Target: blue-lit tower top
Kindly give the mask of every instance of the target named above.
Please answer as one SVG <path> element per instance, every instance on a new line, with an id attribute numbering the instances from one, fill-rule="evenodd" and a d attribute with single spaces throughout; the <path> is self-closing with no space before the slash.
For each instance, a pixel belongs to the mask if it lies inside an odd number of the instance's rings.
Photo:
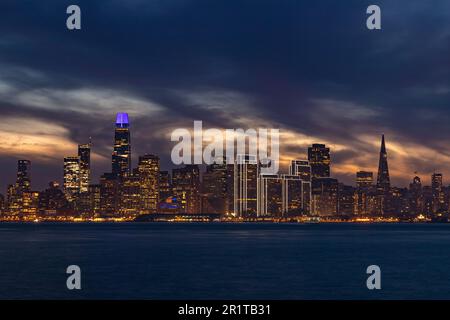
<path id="1" fill-rule="evenodd" d="M 117 113 L 116 120 L 116 127 L 121 128 L 128 128 L 129 126 L 129 118 L 127 113 Z"/>

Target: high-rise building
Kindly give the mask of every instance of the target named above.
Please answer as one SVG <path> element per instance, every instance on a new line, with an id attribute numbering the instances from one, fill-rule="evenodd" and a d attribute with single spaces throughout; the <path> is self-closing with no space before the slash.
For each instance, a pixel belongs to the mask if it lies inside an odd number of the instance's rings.
<path id="1" fill-rule="evenodd" d="M 49 187 L 45 190 L 39 194 L 39 211 L 41 216 L 48 217 L 57 216 L 62 214 L 67 207 L 67 201 L 65 196 L 59 185 L 56 181 L 49 182 Z"/>
<path id="2" fill-rule="evenodd" d="M 226 197 L 226 205 L 225 214 L 228 215 L 232 215 L 234 212 L 234 172 L 235 164 L 232 162 L 227 162 L 226 167 L 226 190 L 227 188 Z"/>
<path id="3" fill-rule="evenodd" d="M 410 183 L 409 190 L 409 203 L 410 213 L 414 216 L 416 216 L 422 213 L 424 205 L 424 203 L 422 191 L 422 186 L 420 177 L 416 176 L 414 178 L 412 183 Z"/>
<path id="4" fill-rule="evenodd" d="M 101 185 L 99 184 L 90 184 L 89 187 L 88 196 L 89 194 L 89 210 L 91 214 L 96 215 L 100 213 L 101 207 Z"/>
<path id="5" fill-rule="evenodd" d="M 257 206 L 258 204 L 257 216 L 262 217 L 266 216 L 279 217 L 283 217 L 283 180 L 282 176 L 278 175 L 268 174 L 261 174 L 258 178 L 258 188 Z"/>
<path id="6" fill-rule="evenodd" d="M 5 212 L 5 200 L 6 202 L 4 195 L 2 194 L 0 194 L 0 215 L 4 214 Z"/>
<path id="7" fill-rule="evenodd" d="M 80 193 L 80 158 L 77 156 L 64 157 L 64 174 L 63 181 L 64 179 L 63 189 L 67 200 L 71 203 L 75 201 L 78 197 Z"/>
<path id="8" fill-rule="evenodd" d="M 19 160 L 18 163 L 18 167 L 16 185 L 16 190 L 20 195 L 24 192 L 31 191 L 31 179 L 30 175 L 31 169 L 31 161 L 27 160 Z"/>
<path id="9" fill-rule="evenodd" d="M 377 179 L 377 188 L 379 192 L 387 193 L 390 189 L 390 179 L 388 165 L 387 157 L 387 153 L 385 143 L 385 138 L 383 133 L 382 137 L 380 153 L 379 161 L 379 165 Z"/>
<path id="10" fill-rule="evenodd" d="M 100 214 L 107 216 L 113 216 L 118 213 L 119 201 L 119 179 L 116 174 L 110 173 L 104 173 L 100 178 Z"/>
<path id="11" fill-rule="evenodd" d="M 224 158 L 221 162 L 217 161 L 211 164 L 206 167 L 206 171 L 203 175 L 202 186 L 202 213 L 214 213 L 225 214 L 227 210 L 226 208 L 227 198 L 227 165 Z"/>
<path id="12" fill-rule="evenodd" d="M 24 197 L 24 193 L 31 192 L 31 179 L 30 175 L 31 171 L 31 161 L 27 160 L 18 160 L 17 175 L 16 181 L 15 185 L 9 185 L 8 190 L 7 199 L 9 212 L 13 214 L 18 214 L 23 211 Z"/>
<path id="13" fill-rule="evenodd" d="M 305 214 L 311 214 L 311 198 L 312 200 L 311 191 L 311 181 L 312 177 L 310 164 L 308 160 L 292 160 L 289 169 L 289 174 L 295 176 L 299 176 L 302 182 L 301 190 L 302 194 L 301 199 L 302 197 L 302 212 Z"/>
<path id="14" fill-rule="evenodd" d="M 20 203 L 18 201 L 18 196 L 16 190 L 16 184 L 9 184 L 7 188 L 6 201 L 6 208 L 9 214 L 16 214 L 18 213 L 20 208 L 19 207 Z"/>
<path id="15" fill-rule="evenodd" d="M 257 197 L 258 163 L 255 155 L 237 155 L 234 167 L 234 214 L 239 217 L 256 215 L 257 209 Z"/>
<path id="16" fill-rule="evenodd" d="M 146 197 L 142 193 L 141 177 L 136 174 L 131 174 L 125 176 L 120 179 L 119 196 L 118 212 L 119 212 L 121 216 L 130 217 L 136 216 L 140 213 L 146 213 L 148 212 L 143 210 L 143 205 L 147 199 L 143 199 Z"/>
<path id="17" fill-rule="evenodd" d="M 159 201 L 159 184 L 160 166 L 159 157 L 152 155 L 147 155 L 139 157 L 138 172 L 140 184 L 141 212 L 146 213 L 153 213 L 157 212 Z"/>
<path id="18" fill-rule="evenodd" d="M 321 216 L 332 216 L 338 214 L 338 207 L 339 185 L 337 179 L 327 178 L 317 178 L 313 179 L 312 186 L 312 203 L 313 211 L 314 215 Z"/>
<path id="19" fill-rule="evenodd" d="M 26 218 L 27 219 L 34 219 L 36 218 L 38 214 L 39 202 L 39 192 L 35 191 L 25 191 L 22 195 L 22 205 L 21 212 L 22 216 Z"/>
<path id="20" fill-rule="evenodd" d="M 79 177 L 80 183 L 80 192 L 83 193 L 87 193 L 88 191 L 89 186 L 91 177 L 90 160 L 91 148 L 91 142 L 90 142 L 86 144 L 82 144 L 78 145 L 78 156 L 80 160 L 79 162 L 80 164 L 80 179 Z"/>
<path id="21" fill-rule="evenodd" d="M 185 167 L 173 169 L 172 174 L 172 183 L 173 193 L 177 202 L 181 213 L 195 214 L 199 213 L 201 208 L 200 187 L 200 173 L 198 165 L 186 165 Z"/>
<path id="22" fill-rule="evenodd" d="M 360 171 L 356 173 L 356 185 L 358 189 L 369 189 L 373 187 L 373 172 L 361 171 Z"/>
<path id="23" fill-rule="evenodd" d="M 354 199 L 355 189 L 354 187 L 345 185 L 341 183 L 339 183 L 338 188 L 339 186 L 338 193 L 338 214 L 340 215 L 344 215 L 348 216 L 354 214 L 354 204 L 355 206 Z"/>
<path id="24" fill-rule="evenodd" d="M 292 160 L 290 164 L 289 170 L 289 174 L 291 175 L 300 176 L 301 180 L 306 181 L 311 181 L 311 168 L 310 164 L 308 160 Z"/>
<path id="25" fill-rule="evenodd" d="M 112 173 L 117 176 L 122 177 L 131 174 L 131 150 L 130 131 L 130 127 L 129 118 L 127 113 L 118 113 L 116 119 L 115 128 L 114 147 L 112 157 Z"/>
<path id="26" fill-rule="evenodd" d="M 428 218 L 432 217 L 434 212 L 433 209 L 433 191 L 431 186 L 423 186 L 422 188 L 423 202 L 423 212 Z"/>
<path id="27" fill-rule="evenodd" d="M 330 149 L 323 144 L 314 144 L 308 148 L 308 158 L 311 168 L 312 178 L 325 178 L 330 177 L 330 163 L 331 165 Z"/>
<path id="28" fill-rule="evenodd" d="M 445 200 L 444 202 L 443 181 L 443 175 L 440 173 L 433 173 L 431 178 L 432 196 L 432 207 L 433 213 L 437 213 L 440 211 L 445 209 L 444 206 Z"/>
<path id="29" fill-rule="evenodd" d="M 304 187 L 302 178 L 297 175 L 279 175 L 261 174 L 258 178 L 258 211 L 257 213 L 258 217 L 270 216 L 273 217 L 278 217 L 299 216 L 306 213 L 305 208 L 309 208 L 310 198 L 304 198 L 304 193 L 302 189 Z"/>
<path id="30" fill-rule="evenodd" d="M 303 180 L 301 175 L 283 175 L 283 214 L 287 216 L 297 216 L 311 213 L 310 212 L 311 204 L 311 182 Z"/>
<path id="31" fill-rule="evenodd" d="M 171 182 L 171 177 L 169 172 L 167 171 L 160 171 L 159 176 L 159 197 L 160 201 L 164 201 L 169 197 L 172 195 Z"/>

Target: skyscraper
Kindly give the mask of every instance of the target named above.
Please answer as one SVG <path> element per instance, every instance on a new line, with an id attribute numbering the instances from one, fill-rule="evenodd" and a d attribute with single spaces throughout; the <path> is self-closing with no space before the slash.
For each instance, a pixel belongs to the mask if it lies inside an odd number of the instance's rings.
<path id="1" fill-rule="evenodd" d="M 311 192 L 311 168 L 310 164 L 308 160 L 292 160 L 289 169 L 289 174 L 293 176 L 299 176 L 301 180 L 301 205 L 302 213 L 307 214 L 311 214 L 311 201 L 312 197 Z M 296 180 L 294 183 L 298 183 Z"/>
<path id="2" fill-rule="evenodd" d="M 358 189 L 370 189 L 373 185 L 373 172 L 362 171 L 358 171 L 356 174 L 356 184 Z"/>
<path id="3" fill-rule="evenodd" d="M 203 175 L 202 186 L 202 213 L 218 213 L 222 214 L 226 213 L 227 187 L 227 165 L 225 159 L 221 161 L 216 161 L 206 167 L 206 171 Z"/>
<path id="4" fill-rule="evenodd" d="M 129 118 L 127 113 L 118 113 L 116 119 L 115 128 L 114 147 L 112 155 L 112 173 L 118 177 L 122 177 L 131 174 L 131 154 L 130 133 L 130 129 Z"/>
<path id="5" fill-rule="evenodd" d="M 379 165 L 377 180 L 377 187 L 378 191 L 386 193 L 390 190 L 390 181 L 388 165 L 387 157 L 387 153 L 385 143 L 385 138 L 383 133 L 382 137 L 381 148 L 380 152 Z"/>
<path id="6" fill-rule="evenodd" d="M 171 184 L 171 177 L 169 172 L 167 171 L 160 171 L 159 176 L 159 197 L 160 201 L 164 201 L 165 200 L 172 195 Z"/>
<path id="7" fill-rule="evenodd" d="M 118 178 L 115 174 L 111 173 L 104 173 L 100 178 L 100 214 L 106 216 L 113 216 L 117 214 L 119 205 L 119 187 Z"/>
<path id="8" fill-rule="evenodd" d="M 198 165 L 187 165 L 182 168 L 177 168 L 172 170 L 172 183 L 173 193 L 179 205 L 179 209 L 180 213 L 196 214 L 200 212 L 200 171 Z"/>
<path id="9" fill-rule="evenodd" d="M 314 144 L 308 148 L 308 158 L 311 168 L 312 178 L 325 178 L 330 177 L 330 165 L 331 161 L 330 154 L 330 149 L 323 144 Z"/>
<path id="10" fill-rule="evenodd" d="M 257 193 L 258 163 L 255 155 L 237 155 L 234 167 L 234 211 L 237 216 L 240 217 L 247 215 L 255 215 L 257 210 Z"/>
<path id="11" fill-rule="evenodd" d="M 257 214 L 259 217 L 263 216 L 267 216 L 282 217 L 283 213 L 284 206 L 283 199 L 283 184 L 284 180 L 281 175 L 266 174 L 262 174 L 258 176 L 258 186 L 257 203 L 258 207 Z"/>
<path id="12" fill-rule="evenodd" d="M 159 157 L 152 155 L 147 155 L 139 157 L 138 171 L 140 186 L 141 210 L 146 213 L 154 213 L 158 210 L 159 196 L 159 184 L 160 166 Z"/>
<path id="13" fill-rule="evenodd" d="M 414 178 L 412 183 L 410 183 L 409 190 L 409 201 L 410 213 L 413 215 L 417 215 L 423 212 L 424 202 L 422 191 L 422 185 L 420 177 L 416 176 Z"/>
<path id="14" fill-rule="evenodd" d="M 311 181 L 311 167 L 308 160 L 292 160 L 289 169 L 289 174 L 291 175 L 300 176 L 303 181 Z"/>
<path id="15" fill-rule="evenodd" d="M 77 156 L 64 157 L 64 165 L 63 190 L 67 200 L 71 202 L 75 201 L 78 197 L 80 193 L 80 158 Z"/>
<path id="16" fill-rule="evenodd" d="M 16 183 L 16 191 L 20 194 L 31 190 L 31 179 L 30 175 L 31 167 L 31 161 L 27 160 L 18 160 L 18 167 Z"/>
<path id="17" fill-rule="evenodd" d="M 337 179 L 327 178 L 319 178 L 313 180 L 312 187 L 312 210 L 315 215 L 322 216 L 332 216 L 338 214 L 338 204 L 339 188 L 339 184 Z"/>
<path id="18" fill-rule="evenodd" d="M 91 172 L 90 167 L 90 165 L 91 141 L 87 144 L 80 144 L 78 147 L 78 156 L 80 160 L 80 167 L 79 171 L 80 175 L 80 193 L 84 193 L 88 192 L 90 181 Z"/>
<path id="19" fill-rule="evenodd" d="M 432 178 L 431 176 L 432 198 L 432 207 L 433 213 L 436 213 L 443 209 L 444 209 L 444 202 L 443 181 L 443 175 L 439 173 L 433 173 Z"/>

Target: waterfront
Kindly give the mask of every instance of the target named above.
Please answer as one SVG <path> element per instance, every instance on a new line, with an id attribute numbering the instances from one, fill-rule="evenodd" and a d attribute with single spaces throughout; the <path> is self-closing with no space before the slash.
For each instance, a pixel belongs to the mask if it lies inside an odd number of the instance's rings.
<path id="1" fill-rule="evenodd" d="M 450 225 L 443 224 L 189 224 L 144 223 L 98 224 L 28 224 L 2 223 L 0 227 L 0 298 L 9 299 L 191 299 L 449 299 Z M 382 271 L 382 291 L 368 291 L 365 285 L 367 265 L 378 264 Z M 66 266 L 78 264 L 82 270 L 82 291 L 70 291 L 66 289 Z"/>

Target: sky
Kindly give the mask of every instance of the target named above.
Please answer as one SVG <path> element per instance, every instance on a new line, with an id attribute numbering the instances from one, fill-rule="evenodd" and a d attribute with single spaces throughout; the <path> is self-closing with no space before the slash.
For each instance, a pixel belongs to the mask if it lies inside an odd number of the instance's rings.
<path id="1" fill-rule="evenodd" d="M 433 172 L 443 172 L 446 185 L 450 183 L 450 3 L 446 0 L 403 0 L 399 1 L 329 0 L 144 0 L 48 1 L 2 0 L 0 4 L 0 132 L 0 191 L 15 180 L 17 159 L 30 159 L 32 163 L 32 186 L 39 191 L 51 180 L 62 180 L 63 157 L 77 154 L 77 144 L 93 140 L 93 183 L 104 172 L 110 172 L 115 112 L 129 112 L 131 121 L 133 161 L 136 165 L 138 155 L 152 153 L 160 156 L 162 169 L 171 169 L 170 152 L 173 146 L 169 136 L 175 128 L 192 128 L 194 120 L 202 120 L 204 128 L 279 128 L 280 134 L 281 170 L 286 172 L 289 159 L 305 158 L 308 144 L 325 143 L 331 148 L 332 176 L 348 184 L 354 184 L 356 170 L 377 171 L 381 134 L 385 133 L 392 184 L 405 187 L 417 173 L 427 185 Z M 66 28 L 66 7 L 75 3 L 81 7 L 82 30 L 70 31 Z M 382 30 L 371 31 L 366 28 L 366 9 L 371 3 L 381 7 Z"/>

